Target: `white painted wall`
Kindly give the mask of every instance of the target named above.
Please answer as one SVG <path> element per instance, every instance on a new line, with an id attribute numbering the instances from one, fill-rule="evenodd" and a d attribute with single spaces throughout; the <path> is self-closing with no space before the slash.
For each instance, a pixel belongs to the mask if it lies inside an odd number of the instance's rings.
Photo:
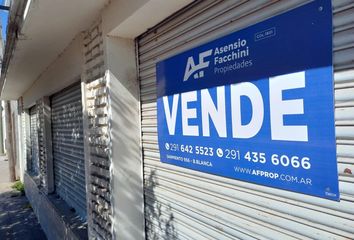
<path id="1" fill-rule="evenodd" d="M 11 115 L 12 127 L 14 132 L 12 136 L 13 138 L 13 143 L 15 163 L 16 174 L 16 178 L 19 177 L 22 181 L 23 179 L 23 174 L 24 170 L 23 167 L 23 160 L 21 154 L 21 144 L 20 137 L 21 129 L 21 125 L 19 120 L 18 103 L 16 100 L 12 100 L 11 102 L 10 100 L 11 111 Z"/>
<path id="2" fill-rule="evenodd" d="M 188 4 L 194 0 L 132 0 L 128 1 L 124 0 L 112 0 L 108 6 L 103 12 L 103 34 L 113 36 L 133 39 L 146 31 Z"/>
<path id="3" fill-rule="evenodd" d="M 25 149 L 26 143 L 24 140 L 23 124 L 21 116 L 21 112 L 18 111 L 17 116 L 17 125 L 15 126 L 17 130 L 17 140 L 16 138 L 17 144 L 17 159 L 19 170 L 19 176 L 22 183 L 24 180 L 24 174 L 27 169 L 26 162 L 26 158 Z"/>
<path id="4" fill-rule="evenodd" d="M 43 71 L 39 77 L 29 89 L 24 93 L 23 98 L 25 108 L 29 107 L 34 104 L 36 100 L 43 96 L 49 96 L 54 93 L 59 91 L 75 82 L 79 81 L 82 69 L 83 59 L 82 54 L 83 38 L 81 33 L 79 33 L 64 50 L 53 63 L 52 63 Z"/>
<path id="5" fill-rule="evenodd" d="M 128 239 L 141 240 L 145 239 L 144 199 L 143 195 L 143 162 L 141 145 L 140 96 L 139 82 L 137 77 L 136 60 L 135 38 L 167 17 L 193 1 L 191 0 L 133 0 L 129 1 L 121 0 L 112 0 L 102 13 L 102 24 L 104 44 L 105 65 L 110 94 L 110 100 L 112 151 L 112 196 L 113 218 L 113 239 Z"/>
<path id="6" fill-rule="evenodd" d="M 114 239 L 132 239 L 136 240 L 143 239 L 145 234 L 144 223 L 143 192 L 143 185 L 142 162 L 140 140 L 140 117 L 139 86 L 137 75 L 135 60 L 135 48 L 133 40 L 111 37 L 105 38 L 106 56 L 108 84 L 110 91 L 111 132 L 112 142 L 112 197 L 113 219 L 113 233 Z"/>
<path id="7" fill-rule="evenodd" d="M 103 35 L 105 36 L 115 29 L 118 26 L 128 18 L 133 15 L 140 8 L 150 0 L 128 0 L 130 1 L 122 0 L 111 0 L 110 4 L 103 10 L 102 15 L 102 19 Z"/>
<path id="8" fill-rule="evenodd" d="M 1 114 L 3 127 L 2 125 L 3 130 L 2 128 L 3 140 L 3 146 L 4 152 L 6 155 L 6 147 L 5 143 L 6 137 L 6 129 L 7 125 L 5 115 L 5 102 L 3 101 L 1 101 L 1 107 L 2 109 Z"/>

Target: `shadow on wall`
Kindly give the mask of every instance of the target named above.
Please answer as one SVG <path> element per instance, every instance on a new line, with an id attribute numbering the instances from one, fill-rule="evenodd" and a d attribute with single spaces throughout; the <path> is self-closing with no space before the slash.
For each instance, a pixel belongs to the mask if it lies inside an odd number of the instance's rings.
<path id="1" fill-rule="evenodd" d="M 117 218 L 122 220 L 124 223 L 117 221 L 113 227 L 115 231 L 124 231 L 124 233 L 120 232 L 127 239 L 143 239 L 143 210 L 142 205 L 143 201 L 142 188 L 142 177 L 140 171 L 141 164 L 140 147 L 138 140 L 139 129 L 136 123 L 137 120 L 136 115 L 137 108 L 136 99 L 126 91 L 125 87 L 121 85 L 115 77 L 111 75 L 110 91 L 115 94 L 110 94 L 111 108 L 113 116 L 111 120 L 112 137 L 111 144 L 111 157 L 113 166 L 112 185 L 113 192 L 112 197 L 113 205 L 118 206 L 125 206 L 115 208 Z"/>
<path id="2" fill-rule="evenodd" d="M 170 205 L 165 206 L 157 200 L 155 189 L 158 185 L 158 182 L 155 169 L 150 174 L 149 178 L 145 180 L 145 208 L 146 230 L 146 235 L 147 239 L 157 240 L 158 239 L 178 240 L 178 234 L 176 230 L 174 225 L 175 219 Z"/>
<path id="3" fill-rule="evenodd" d="M 132 79 L 128 83 L 124 81 L 125 75 L 120 80 L 113 73 L 109 73 L 109 106 L 113 116 L 110 120 L 111 138 L 111 156 L 113 168 L 112 171 L 112 188 L 114 192 L 112 193 L 113 211 L 113 216 L 115 220 L 113 223 L 113 228 L 117 235 L 124 236 L 123 239 L 144 239 L 144 232 L 143 226 L 145 217 L 145 232 L 146 238 L 151 240 L 160 239 L 173 240 L 179 238 L 175 229 L 175 219 L 169 204 L 161 198 L 157 198 L 156 187 L 159 186 L 157 179 L 156 172 L 145 172 L 146 176 L 145 180 L 141 174 L 142 161 L 140 141 L 141 135 L 139 124 L 139 107 L 138 90 L 135 95 L 131 93 L 136 81 L 135 71 L 133 74 L 126 73 L 128 79 Z M 143 207 L 143 191 L 145 196 L 145 210 Z M 144 181 L 144 190 L 142 184 L 143 179 Z"/>

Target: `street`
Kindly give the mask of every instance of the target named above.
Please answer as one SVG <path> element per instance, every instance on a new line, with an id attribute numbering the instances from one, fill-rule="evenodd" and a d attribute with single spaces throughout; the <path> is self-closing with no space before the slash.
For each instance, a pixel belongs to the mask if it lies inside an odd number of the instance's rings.
<path id="1" fill-rule="evenodd" d="M 18 191 L 11 188 L 11 186 L 14 184 L 9 182 L 8 163 L 5 156 L 0 156 L 0 239 L 5 240 L 41 240 L 46 238 L 32 209 L 26 197 Z"/>

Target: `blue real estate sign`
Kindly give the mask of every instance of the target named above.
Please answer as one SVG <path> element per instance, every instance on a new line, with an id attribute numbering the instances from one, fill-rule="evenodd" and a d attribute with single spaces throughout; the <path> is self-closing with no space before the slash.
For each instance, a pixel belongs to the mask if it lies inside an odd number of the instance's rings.
<path id="1" fill-rule="evenodd" d="M 161 161 L 167 163 L 203 172 L 339 201 L 338 178 L 337 174 L 334 114 L 332 51 L 332 13 L 330 0 L 317 0 L 244 29 L 199 46 L 157 63 L 157 95 L 158 137 Z"/>

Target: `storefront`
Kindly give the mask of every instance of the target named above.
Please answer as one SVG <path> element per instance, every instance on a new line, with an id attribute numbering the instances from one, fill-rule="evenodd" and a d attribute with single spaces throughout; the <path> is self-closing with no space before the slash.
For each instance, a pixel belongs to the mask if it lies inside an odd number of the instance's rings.
<path id="1" fill-rule="evenodd" d="M 16 125 L 19 150 L 20 166 L 25 166 L 23 177 L 27 196 L 48 238 L 55 239 L 282 239 L 354 239 L 354 65 L 353 61 L 354 5 L 351 0 L 335 1 L 324 0 L 306 1 L 216 1 L 212 0 L 146 1 L 96 1 L 76 0 L 67 5 L 39 0 L 16 2 L 10 13 L 16 23 L 27 40 L 8 38 L 4 57 L 1 98 L 17 100 L 20 119 Z"/>

